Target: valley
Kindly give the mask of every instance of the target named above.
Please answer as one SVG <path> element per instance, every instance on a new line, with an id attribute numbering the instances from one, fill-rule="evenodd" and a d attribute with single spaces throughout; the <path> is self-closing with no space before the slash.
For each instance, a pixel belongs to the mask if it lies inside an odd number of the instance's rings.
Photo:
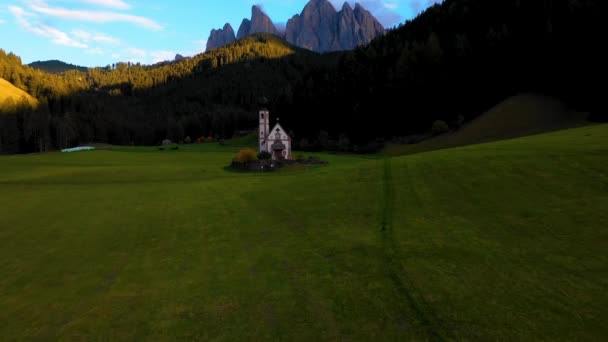
<path id="1" fill-rule="evenodd" d="M 181 2 L 10 0 L 0 6 L 0 323 L 0 340 L 206 341 L 281 340 L 294 341 L 599 341 L 608 340 L 608 254 L 608 113 L 602 91 L 604 13 L 598 1 L 447 0 L 346 3 L 324 0 L 268 2 L 252 6 L 251 1 Z"/>

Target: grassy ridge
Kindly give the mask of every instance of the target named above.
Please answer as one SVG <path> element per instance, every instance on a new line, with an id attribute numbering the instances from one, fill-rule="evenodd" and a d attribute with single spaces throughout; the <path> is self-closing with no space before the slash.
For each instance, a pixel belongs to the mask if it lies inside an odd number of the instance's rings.
<path id="1" fill-rule="evenodd" d="M 444 134 L 416 144 L 406 145 L 390 145 L 384 150 L 385 154 L 396 156 L 475 144 L 525 136 L 581 126 L 589 124 L 587 120 L 588 113 L 581 113 L 575 112 L 565 106 L 562 102 L 550 97 L 528 94 L 509 98 L 455 132 Z"/>
<path id="2" fill-rule="evenodd" d="M 24 91 L 16 87 L 9 82 L 1 78 L 0 79 L 0 109 L 2 108 L 3 104 L 8 98 L 12 98 L 15 102 L 15 103 L 19 103 L 24 96 L 30 105 L 35 106 L 39 102 L 35 98 L 28 94 Z"/>
<path id="3" fill-rule="evenodd" d="M 0 157 L 0 203 L 0 308 L 0 335 L 7 339 L 272 339 L 303 340 L 322 339 L 509 340 L 562 339 L 601 340 L 606 338 L 608 259 L 604 251 L 608 238 L 606 207 L 608 203 L 608 124 L 495 143 L 382 160 L 350 156 L 323 156 L 331 162 L 328 167 L 263 175 L 233 174 L 222 169 L 234 154 L 233 150 L 206 152 L 114 151 Z"/>

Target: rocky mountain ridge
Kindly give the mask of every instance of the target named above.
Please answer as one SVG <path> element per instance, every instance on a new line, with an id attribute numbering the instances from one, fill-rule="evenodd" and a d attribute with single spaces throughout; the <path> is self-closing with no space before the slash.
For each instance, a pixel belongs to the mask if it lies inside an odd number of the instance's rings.
<path id="1" fill-rule="evenodd" d="M 259 33 L 270 33 L 280 36 L 293 45 L 318 52 L 325 52 L 349 50 L 368 43 L 373 39 L 385 32 L 384 28 L 375 17 L 360 4 L 356 3 L 354 9 L 346 2 L 338 12 L 328 0 L 311 0 L 304 8 L 302 12 L 295 15 L 288 21 L 284 32 L 280 32 L 270 18 L 257 5 L 253 5 L 251 19 L 243 19 L 236 36 L 231 25 L 227 23 L 222 29 L 212 30 L 207 43 L 207 51 L 224 46 L 252 34 Z"/>

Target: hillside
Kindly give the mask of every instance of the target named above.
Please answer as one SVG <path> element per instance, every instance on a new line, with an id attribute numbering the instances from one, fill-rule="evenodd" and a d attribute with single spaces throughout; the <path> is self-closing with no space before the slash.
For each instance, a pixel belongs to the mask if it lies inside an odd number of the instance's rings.
<path id="1" fill-rule="evenodd" d="M 288 123 L 293 127 L 306 127 L 308 132 L 296 132 L 310 140 L 317 140 L 321 130 L 336 140 L 343 134 L 357 145 L 377 139 L 389 139 L 428 132 L 435 120 L 454 121 L 461 116 L 468 122 L 506 98 L 522 93 L 540 93 L 560 99 L 577 111 L 590 113 L 597 119 L 608 114 L 601 90 L 594 85 L 603 82 L 597 71 L 603 69 L 605 52 L 596 42 L 601 40 L 604 25 L 599 1 L 529 1 L 507 0 L 494 1 L 476 0 L 446 0 L 431 7 L 414 19 L 403 24 L 365 46 L 345 55 L 336 71 L 329 75 L 315 74 L 305 87 L 298 89 L 299 99 L 289 108 L 294 120 Z M 388 112 L 378 108 L 395 108 Z"/>
<path id="2" fill-rule="evenodd" d="M 598 125 L 505 141 L 387 159 L 345 155 L 321 155 L 330 165 L 319 168 L 287 170 L 265 175 L 233 173 L 223 169 L 236 154 L 230 146 L 225 152 L 219 144 L 187 145 L 201 150 L 171 152 L 133 146 L 126 149 L 68 154 L 54 153 L 19 156 L 0 156 L 0 303 L 0 336 L 5 340 L 164 340 L 451 341 L 604 341 L 608 339 L 607 247 L 608 231 L 608 125 Z"/>
<path id="3" fill-rule="evenodd" d="M 85 78 L 81 73 L 73 71 L 58 75 L 51 75 L 20 64 L 17 55 L 0 53 L 0 71 L 24 84 L 27 89 L 48 99 L 47 111 L 55 122 L 61 122 L 52 134 L 48 134 L 49 121 L 41 116 L 29 116 L 28 119 L 40 119 L 40 123 L 27 123 L 41 128 L 40 134 L 32 135 L 20 132 L 26 139 L 16 140 L 22 142 L 17 149 L 3 152 L 29 152 L 41 145 L 58 148 L 65 148 L 79 143 L 92 141 L 120 145 L 154 145 L 167 138 L 177 142 L 187 137 L 217 137 L 230 138 L 236 131 L 252 129 L 256 124 L 257 110 L 260 99 L 266 98 L 273 110 L 282 102 L 292 102 L 296 86 L 304 82 L 305 75 L 312 70 L 332 70 L 340 57 L 332 54 L 322 56 L 289 44 L 278 37 L 266 34 L 256 34 L 245 38 L 228 46 L 176 62 L 152 66 L 117 63 L 115 67 L 90 69 Z M 23 126 L 13 128 L 22 132 Z"/>
<path id="4" fill-rule="evenodd" d="M 34 139 L 53 138 L 46 142 L 19 140 L 18 152 L 32 152 L 42 145 L 63 148 L 84 141 L 131 145 L 154 145 L 166 138 L 176 141 L 189 137 L 214 136 L 228 139 L 236 132 L 256 128 L 255 114 L 261 99 L 266 98 L 269 109 L 293 134 L 295 148 L 313 150 L 374 151 L 385 142 L 428 132 L 435 120 L 453 122 L 462 117 L 468 122 L 506 98 L 523 93 L 539 93 L 559 99 L 576 111 L 589 113 L 598 122 L 607 112 L 601 88 L 594 85 L 602 82 L 598 72 L 604 64 L 601 33 L 604 25 L 598 1 L 524 1 L 447 0 L 431 7 L 417 17 L 354 51 L 326 54 L 306 53 L 271 35 L 250 36 L 234 44 L 199 55 L 191 59 L 159 66 L 146 66 L 121 63 L 108 67 L 90 69 L 85 78 L 80 72 L 72 71 L 59 75 L 50 75 L 21 65 L 19 57 L 0 53 L 0 76 L 37 97 L 48 99 L 49 120 L 40 121 L 41 129 L 55 133 L 34 135 L 20 131 L 22 136 Z M 379 108 L 395 108 L 388 112 Z"/>
<path id="5" fill-rule="evenodd" d="M 24 97 L 31 106 L 36 106 L 38 103 L 38 101 L 30 95 L 22 90 L 16 87 L 4 79 L 0 77 L 0 111 L 2 113 L 3 107 L 8 99 L 10 98 L 15 104 L 21 102 Z"/>
<path id="6" fill-rule="evenodd" d="M 34 68 L 53 74 L 57 74 L 73 70 L 84 72 L 88 72 L 88 68 L 75 65 L 67 63 L 57 60 L 51 60 L 47 61 L 39 61 L 31 63 L 28 65 Z"/>
<path id="7" fill-rule="evenodd" d="M 445 134 L 411 145 L 393 145 L 386 148 L 384 152 L 393 155 L 406 154 L 461 146 L 506 139 L 580 126 L 589 124 L 586 113 L 578 113 L 568 108 L 560 101 L 550 97 L 527 94 L 512 97 L 502 102 L 464 126 L 455 132 Z"/>

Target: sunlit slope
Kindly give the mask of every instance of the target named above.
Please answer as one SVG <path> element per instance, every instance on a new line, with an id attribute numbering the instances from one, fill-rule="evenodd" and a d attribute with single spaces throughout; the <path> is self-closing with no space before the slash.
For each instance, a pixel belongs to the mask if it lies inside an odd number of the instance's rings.
<path id="1" fill-rule="evenodd" d="M 9 82 L 2 78 L 0 78 L 0 111 L 5 104 L 5 101 L 10 98 L 16 103 L 20 102 L 25 98 L 28 103 L 33 106 L 37 105 L 38 101 L 30 95 L 18 88 L 13 85 Z"/>

